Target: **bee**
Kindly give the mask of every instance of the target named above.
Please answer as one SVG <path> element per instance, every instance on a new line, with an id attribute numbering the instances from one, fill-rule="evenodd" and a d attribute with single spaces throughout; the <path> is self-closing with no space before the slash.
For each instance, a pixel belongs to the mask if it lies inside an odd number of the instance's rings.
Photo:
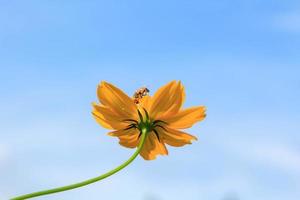
<path id="1" fill-rule="evenodd" d="M 145 96 L 147 96 L 149 93 L 150 92 L 148 88 L 144 87 L 141 88 L 135 91 L 134 96 L 133 94 L 134 102 L 135 104 L 139 104 L 141 99 Z"/>

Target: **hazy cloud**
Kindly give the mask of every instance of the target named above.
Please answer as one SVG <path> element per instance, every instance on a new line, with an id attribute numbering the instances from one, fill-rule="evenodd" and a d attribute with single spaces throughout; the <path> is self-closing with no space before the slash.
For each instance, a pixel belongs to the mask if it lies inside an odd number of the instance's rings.
<path id="1" fill-rule="evenodd" d="M 279 15 L 280 16 L 275 17 L 275 23 L 274 21 L 275 26 L 281 29 L 282 30 L 290 32 L 299 33 L 300 33 L 300 11 L 293 11 L 295 12 L 291 12 Z"/>
<path id="2" fill-rule="evenodd" d="M 7 146 L 3 144 L 0 144 L 0 167 L 5 163 L 8 158 L 9 154 L 9 150 Z"/>
<path id="3" fill-rule="evenodd" d="M 258 139 L 254 139 L 250 141 L 249 140 L 245 141 L 240 139 L 230 144 L 225 144 L 227 149 L 230 149 L 230 151 L 234 151 L 233 153 L 239 155 L 244 159 L 248 160 L 249 162 L 253 162 L 261 164 L 271 168 L 279 169 L 285 172 L 295 174 L 300 174 L 300 151 L 295 147 L 293 145 L 284 143 L 284 142 L 280 143 L 277 141 L 271 141 L 273 142 L 262 140 L 258 141 Z"/>

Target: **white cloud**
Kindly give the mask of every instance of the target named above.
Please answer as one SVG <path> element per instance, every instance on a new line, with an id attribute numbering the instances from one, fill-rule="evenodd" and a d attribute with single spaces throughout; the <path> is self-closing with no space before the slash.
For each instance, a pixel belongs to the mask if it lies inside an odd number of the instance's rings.
<path id="1" fill-rule="evenodd" d="M 5 164 L 5 163 L 7 160 L 9 156 L 9 151 L 8 147 L 2 144 L 0 144 L 0 167 Z"/>
<path id="2" fill-rule="evenodd" d="M 300 11 L 296 12 L 293 12 L 287 13 L 280 15 L 275 18 L 275 26 L 280 29 L 285 31 L 297 33 L 300 33 Z"/>
<path id="3" fill-rule="evenodd" d="M 287 144 L 283 142 L 282 143 L 273 141 L 273 142 L 261 139 L 260 141 L 254 139 L 250 141 L 251 140 L 245 141 L 240 139 L 240 140 L 233 142 L 235 143 L 225 144 L 225 148 L 240 156 L 244 159 L 269 167 L 269 168 L 282 170 L 283 172 L 288 173 L 295 175 L 300 175 L 300 151 L 293 146 Z"/>
<path id="4" fill-rule="evenodd" d="M 257 145 L 253 150 L 253 156 L 255 156 L 257 160 L 279 168 L 288 172 L 290 172 L 300 174 L 300 152 L 289 146 L 280 144 L 267 145 L 263 144 L 265 145 Z"/>

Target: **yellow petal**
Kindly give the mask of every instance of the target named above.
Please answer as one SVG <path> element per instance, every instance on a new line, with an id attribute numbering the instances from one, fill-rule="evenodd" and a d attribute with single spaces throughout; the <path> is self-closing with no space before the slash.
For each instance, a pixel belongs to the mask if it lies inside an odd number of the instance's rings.
<path id="1" fill-rule="evenodd" d="M 197 140 L 198 139 L 194 136 L 184 132 L 170 128 L 165 127 L 165 129 L 159 128 L 158 127 L 158 131 L 166 144 L 177 147 L 179 147 L 183 146 L 187 144 L 191 144 L 192 139 L 193 140 Z"/>
<path id="2" fill-rule="evenodd" d="M 157 137 L 154 133 L 155 132 L 150 132 L 147 137 L 144 145 L 140 153 L 141 156 L 146 160 L 153 160 L 155 159 L 157 155 L 168 155 L 168 151 L 163 142 L 164 141 L 159 141 Z"/>
<path id="3" fill-rule="evenodd" d="M 100 102 L 105 106 L 110 108 L 111 109 L 116 113 L 121 116 L 128 119 L 128 118 L 132 118 L 136 117 L 137 113 L 136 106 L 131 98 L 128 96 L 118 88 L 109 83 L 103 81 L 98 87 L 97 92 L 98 97 Z"/>
<path id="4" fill-rule="evenodd" d="M 172 114 L 166 115 L 160 118 L 162 120 L 168 123 L 168 127 L 169 126 L 172 128 L 179 129 L 183 129 L 190 128 L 194 124 L 202 120 L 206 117 L 205 110 L 206 112 L 206 108 L 203 106 L 197 106 L 199 107 L 194 107 L 187 109 L 182 110 L 180 111 L 176 114 Z"/>
<path id="5" fill-rule="evenodd" d="M 131 128 L 133 129 L 123 130 L 119 130 L 108 133 L 108 135 L 113 136 L 115 136 L 119 138 L 119 144 L 125 147 L 130 148 L 136 148 L 139 143 L 139 131 L 136 129 L 135 129 Z"/>
<path id="6" fill-rule="evenodd" d="M 154 94 L 152 102 L 150 109 L 150 114 L 153 118 L 157 118 L 158 116 L 177 113 L 182 106 L 183 102 L 184 102 L 185 96 L 184 88 L 180 81 L 179 82 L 173 81 L 162 87 Z"/>

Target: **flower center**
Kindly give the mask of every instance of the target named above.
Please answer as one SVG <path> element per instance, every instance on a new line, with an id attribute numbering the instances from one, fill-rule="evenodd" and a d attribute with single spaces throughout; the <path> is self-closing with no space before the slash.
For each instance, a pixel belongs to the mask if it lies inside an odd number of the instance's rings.
<path id="1" fill-rule="evenodd" d="M 134 95 L 133 96 L 134 102 L 135 104 L 139 104 L 142 98 L 148 95 L 150 91 L 149 90 L 148 88 L 144 87 L 141 88 L 135 91 Z"/>
<path id="2" fill-rule="evenodd" d="M 138 111 L 139 119 L 138 121 L 132 119 L 124 120 L 124 122 L 129 122 L 130 124 L 123 130 L 128 130 L 134 128 L 134 129 L 138 129 L 140 132 L 139 137 L 140 137 L 142 133 L 143 132 L 141 131 L 146 129 L 148 133 L 153 132 L 154 132 L 160 142 L 160 138 L 157 129 L 158 127 L 163 129 L 166 131 L 167 131 L 165 127 L 163 126 L 167 125 L 167 123 L 161 120 L 151 120 L 147 111 L 145 108 L 141 108 L 144 109 L 141 111 L 145 113 L 144 117 L 142 114 L 139 108 L 137 111 Z"/>
<path id="3" fill-rule="evenodd" d="M 139 137 L 141 136 L 142 132 L 142 130 L 146 130 L 148 133 L 153 132 L 154 132 L 158 139 L 159 141 L 160 139 L 157 129 L 159 127 L 165 130 L 166 131 L 165 125 L 167 125 L 167 123 L 161 120 L 158 120 L 150 119 L 149 115 L 146 109 L 142 106 L 141 101 L 141 100 L 150 93 L 149 89 L 145 87 L 139 88 L 141 89 L 136 90 L 133 96 L 134 103 L 138 105 L 137 107 L 138 107 L 137 111 L 139 116 L 139 120 L 129 119 L 123 120 L 124 122 L 128 122 L 129 124 L 124 130 L 134 129 L 138 129 L 140 132 Z M 140 112 L 144 112 L 144 116 L 142 113 Z"/>

